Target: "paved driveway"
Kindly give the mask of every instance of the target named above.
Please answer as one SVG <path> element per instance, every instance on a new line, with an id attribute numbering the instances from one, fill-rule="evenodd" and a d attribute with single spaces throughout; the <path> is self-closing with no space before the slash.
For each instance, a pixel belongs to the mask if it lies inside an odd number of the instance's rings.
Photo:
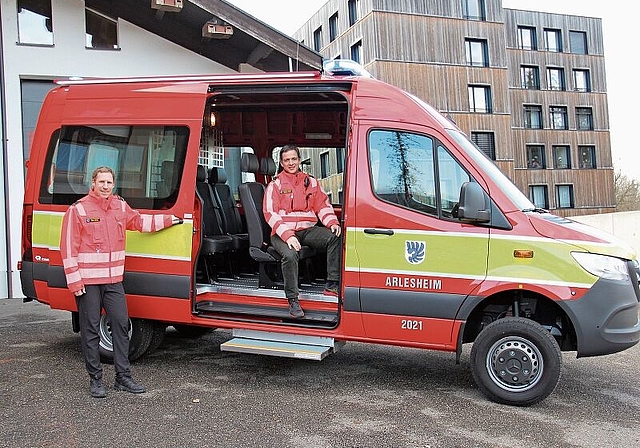
<path id="1" fill-rule="evenodd" d="M 640 447 L 640 385 L 638 381 L 640 346 L 611 356 L 576 360 L 574 353 L 565 353 L 561 382 L 555 392 L 543 402 L 530 408 L 509 407 L 488 402 L 475 386 L 468 367 L 468 346 L 458 366 L 453 354 L 349 343 L 341 351 L 319 362 L 221 352 L 218 345 L 230 336 L 219 331 L 195 340 L 184 339 L 171 330 L 159 350 L 133 364 L 134 377 L 147 386 L 148 393 L 137 396 L 109 389 L 106 400 L 90 398 L 77 334 L 72 333 L 69 312 L 51 311 L 42 304 L 0 299 L 0 446 L 19 447 L 153 446 L 158 447 L 215 446 L 230 447 Z M 111 385 L 114 368 L 105 366 L 105 377 Z"/>

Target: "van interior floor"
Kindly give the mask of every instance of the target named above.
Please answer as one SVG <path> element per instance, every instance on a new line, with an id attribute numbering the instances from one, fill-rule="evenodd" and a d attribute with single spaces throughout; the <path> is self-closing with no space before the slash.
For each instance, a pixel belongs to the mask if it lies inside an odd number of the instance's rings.
<path id="1" fill-rule="evenodd" d="M 219 278 L 209 283 L 198 283 L 195 311 L 200 317 L 223 318 L 223 319 L 295 326 L 332 328 L 338 325 L 338 315 L 339 301 L 337 297 L 323 294 L 324 288 L 324 283 L 301 283 L 299 298 L 305 313 L 304 318 L 298 319 L 291 317 L 288 310 L 288 303 L 281 288 L 274 289 L 262 288 L 258 287 L 258 275 L 246 274 L 232 278 Z"/>

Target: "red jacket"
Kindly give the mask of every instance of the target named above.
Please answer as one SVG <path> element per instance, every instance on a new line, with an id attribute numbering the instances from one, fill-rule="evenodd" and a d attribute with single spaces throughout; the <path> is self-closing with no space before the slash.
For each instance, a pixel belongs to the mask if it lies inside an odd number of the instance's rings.
<path id="1" fill-rule="evenodd" d="M 132 209 L 120 196 L 112 195 L 106 200 L 92 191 L 67 209 L 63 219 L 60 246 L 63 265 L 68 287 L 74 293 L 82 289 L 85 285 L 110 284 L 122 281 L 124 272 L 126 230 L 135 230 L 145 232 L 157 231 L 172 225 L 172 215 L 143 215 Z"/>
<path id="2" fill-rule="evenodd" d="M 272 235 L 277 234 L 284 241 L 295 235 L 295 231 L 311 227 L 317 224 L 318 219 L 328 228 L 339 222 L 330 203 L 326 194 L 316 179 L 301 171 L 294 174 L 290 174 L 283 171 L 266 187 L 263 203 L 263 210 L 266 220 L 272 229 Z"/>

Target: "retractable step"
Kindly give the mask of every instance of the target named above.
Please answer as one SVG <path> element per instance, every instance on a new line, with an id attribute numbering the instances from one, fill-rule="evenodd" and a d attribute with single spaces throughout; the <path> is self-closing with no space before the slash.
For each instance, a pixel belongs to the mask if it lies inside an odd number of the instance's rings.
<path id="1" fill-rule="evenodd" d="M 222 351 L 225 351 L 304 359 L 315 360 L 321 360 L 331 353 L 336 351 L 345 343 L 341 341 L 336 341 L 332 338 L 257 331 L 234 329 L 232 333 L 233 338 L 220 346 Z"/>

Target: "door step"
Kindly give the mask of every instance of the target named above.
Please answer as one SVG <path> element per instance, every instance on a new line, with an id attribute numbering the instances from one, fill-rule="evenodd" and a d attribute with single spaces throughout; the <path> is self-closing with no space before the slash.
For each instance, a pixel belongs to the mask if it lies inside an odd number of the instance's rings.
<path id="1" fill-rule="evenodd" d="M 220 349 L 224 351 L 245 353 L 294 358 L 314 360 L 320 361 L 331 353 L 336 351 L 345 344 L 341 341 L 336 341 L 332 338 L 258 331 L 234 329 L 232 333 L 234 338 L 220 345 Z"/>

